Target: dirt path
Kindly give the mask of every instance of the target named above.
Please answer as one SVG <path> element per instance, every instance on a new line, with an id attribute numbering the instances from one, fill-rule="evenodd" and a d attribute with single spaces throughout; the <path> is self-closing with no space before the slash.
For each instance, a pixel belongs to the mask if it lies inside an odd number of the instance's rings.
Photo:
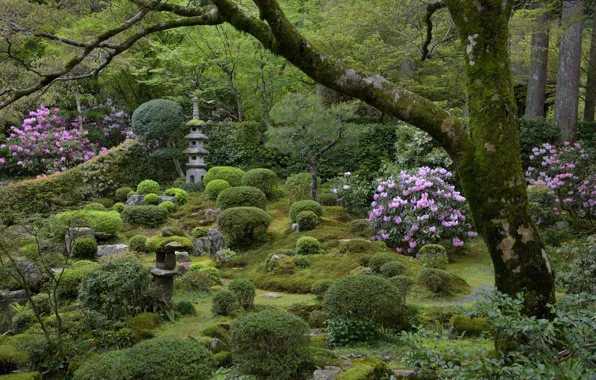
<path id="1" fill-rule="evenodd" d="M 467 297 L 458 300 L 445 302 L 445 304 L 453 305 L 457 305 L 469 303 L 477 300 L 481 298 L 482 297 L 481 292 L 485 291 L 491 291 L 495 289 L 494 286 L 482 286 L 478 288 L 474 291 L 474 293 Z"/>

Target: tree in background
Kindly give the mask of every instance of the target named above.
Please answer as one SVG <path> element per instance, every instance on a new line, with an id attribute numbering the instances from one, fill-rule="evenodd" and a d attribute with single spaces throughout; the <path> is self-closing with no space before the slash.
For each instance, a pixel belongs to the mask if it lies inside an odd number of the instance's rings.
<path id="1" fill-rule="evenodd" d="M 536 4 L 539 12 L 534 22 L 534 29 L 532 35 L 532 40 L 527 88 L 526 104 L 524 116 L 529 119 L 534 119 L 544 117 L 544 106 L 546 95 L 546 87 L 548 70 L 549 24 L 551 16 L 550 12 L 547 8 L 548 4 L 545 0 Z"/>

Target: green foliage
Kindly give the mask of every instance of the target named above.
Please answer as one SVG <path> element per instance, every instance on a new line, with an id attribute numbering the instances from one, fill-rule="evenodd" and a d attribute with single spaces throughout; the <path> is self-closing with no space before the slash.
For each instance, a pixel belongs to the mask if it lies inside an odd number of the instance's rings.
<path id="1" fill-rule="evenodd" d="M 297 218 L 298 214 L 304 211 L 310 211 L 316 214 L 319 218 L 322 217 L 324 211 L 321 205 L 315 201 L 309 200 L 304 200 L 296 202 L 291 206 L 290 211 L 290 218 L 293 223 L 295 223 Z"/>
<path id="2" fill-rule="evenodd" d="M 211 311 L 213 315 L 222 315 L 226 316 L 231 315 L 238 312 L 243 308 L 240 302 L 236 293 L 228 290 L 221 290 L 215 294 Z"/>
<path id="3" fill-rule="evenodd" d="M 176 209 L 176 205 L 173 203 L 169 201 L 166 201 L 159 204 L 158 207 L 160 207 L 167 210 L 168 213 L 171 213 L 175 211 Z"/>
<path id="4" fill-rule="evenodd" d="M 200 227 L 195 227 L 192 231 L 192 235 L 194 238 L 198 238 L 207 237 L 210 230 L 210 228 L 208 227 L 204 227 L 198 226 Z"/>
<path id="5" fill-rule="evenodd" d="M 379 273 L 383 276 L 387 278 L 390 278 L 401 275 L 405 273 L 406 269 L 404 265 L 398 261 L 389 261 L 381 266 Z"/>
<path id="6" fill-rule="evenodd" d="M 293 257 L 292 258 L 292 259 L 294 263 L 298 268 L 303 269 L 307 268 L 310 266 L 311 262 L 309 257 L 305 255 L 297 255 Z"/>
<path id="7" fill-rule="evenodd" d="M 106 207 L 102 204 L 100 203 L 93 202 L 86 204 L 83 209 L 89 211 L 106 211 Z"/>
<path id="8" fill-rule="evenodd" d="M 108 239 L 116 236 L 122 226 L 122 220 L 120 214 L 114 211 L 92 211 L 77 210 L 57 214 L 51 221 L 55 236 L 62 238 L 70 227 L 88 227 L 92 228 L 97 238 L 104 239 Z"/>
<path id="9" fill-rule="evenodd" d="M 596 245 L 593 243 L 586 246 L 581 246 L 577 247 L 576 254 L 572 262 L 572 265 L 569 270 L 561 272 L 561 280 L 567 292 L 577 294 L 584 292 L 591 294 L 596 294 Z"/>
<path id="10" fill-rule="evenodd" d="M 114 203 L 114 200 L 110 198 L 98 198 L 93 200 L 95 201 L 93 202 L 103 205 L 105 209 L 104 210 L 108 209 L 113 207 Z"/>
<path id="11" fill-rule="evenodd" d="M 72 253 L 73 257 L 87 259 L 91 259 L 95 258 L 97 251 L 97 241 L 93 238 L 79 238 L 74 241 L 72 248 Z"/>
<path id="12" fill-rule="evenodd" d="M 145 195 L 144 200 L 145 203 L 149 205 L 157 205 L 158 199 L 158 195 L 154 193 L 149 194 Z"/>
<path id="13" fill-rule="evenodd" d="M 318 302 L 306 301 L 308 302 L 304 302 L 294 303 L 289 307 L 287 309 L 288 312 L 299 317 L 304 321 L 308 321 L 310 314 L 314 311 L 321 311 L 323 306 Z"/>
<path id="14" fill-rule="evenodd" d="M 242 185 L 242 180 L 245 174 L 245 172 L 241 169 L 229 166 L 217 166 L 209 169 L 205 175 L 204 182 L 208 185 L 211 181 L 216 180 L 223 180 L 229 183 L 229 185 L 233 187 Z"/>
<path id="15" fill-rule="evenodd" d="M 138 234 L 132 237 L 129 241 L 129 249 L 135 252 L 148 252 L 146 245 L 147 240 L 148 240 L 147 236 Z"/>
<path id="16" fill-rule="evenodd" d="M 40 313 L 47 315 L 49 315 L 52 313 L 53 309 L 50 297 L 47 293 L 38 293 L 40 294 L 33 295 L 29 301 L 28 301 L 27 305 L 33 310 L 32 304 L 34 304 Z"/>
<path id="17" fill-rule="evenodd" d="M 255 293 L 256 295 L 254 284 L 250 280 L 243 278 L 238 278 L 233 280 L 232 280 L 228 286 L 228 289 L 236 295 L 241 305 L 246 311 L 251 311 L 254 301 Z"/>
<path id="18" fill-rule="evenodd" d="M 32 325 L 37 321 L 35 316 L 34 311 L 28 308 L 23 308 L 15 313 L 12 317 L 11 324 L 14 331 L 18 333 L 24 331 Z"/>
<path id="19" fill-rule="evenodd" d="M 367 219 L 356 219 L 351 221 L 348 228 L 348 232 L 356 236 L 363 238 L 370 238 L 374 232 L 372 227 L 370 223 Z"/>
<path id="20" fill-rule="evenodd" d="M 296 242 L 296 253 L 299 255 L 310 255 L 319 254 L 323 252 L 323 251 L 319 242 L 316 238 L 308 236 L 304 236 L 299 238 Z"/>
<path id="21" fill-rule="evenodd" d="M 397 130 L 397 139 L 395 143 L 396 150 L 395 155 L 395 168 L 385 168 L 385 172 L 397 173 L 401 170 L 427 166 L 432 167 L 452 168 L 452 162 L 445 150 L 427 133 L 419 129 L 404 123 L 399 123 Z"/>
<path id="22" fill-rule="evenodd" d="M 406 298 L 411 291 L 415 283 L 413 279 L 407 276 L 403 275 L 397 275 L 397 276 L 390 278 L 390 282 L 398 289 L 398 293 L 402 296 L 402 303 L 406 303 Z"/>
<path id="23" fill-rule="evenodd" d="M 134 133 L 147 140 L 156 140 L 163 141 L 171 139 L 181 134 L 184 128 L 184 119 L 182 109 L 178 104 L 169 100 L 159 99 L 154 99 L 139 106 L 132 115 L 132 129 Z"/>
<path id="24" fill-rule="evenodd" d="M 188 194 L 185 190 L 178 188 L 170 188 L 165 191 L 164 194 L 168 196 L 174 196 L 176 199 L 176 203 L 180 204 L 181 205 L 186 204 L 188 201 Z"/>
<path id="25" fill-rule="evenodd" d="M 343 346 L 352 345 L 358 343 L 366 343 L 373 342 L 377 336 L 377 330 L 375 322 L 369 319 L 362 319 L 343 317 L 331 317 L 326 319 L 325 323 L 328 334 L 329 343 L 334 346 Z"/>
<path id="26" fill-rule="evenodd" d="M 232 187 L 222 190 L 217 197 L 217 207 L 225 210 L 230 208 L 237 207 L 250 206 L 265 209 L 267 201 L 265 193 L 256 187 L 244 186 L 240 186 L 236 187 Z"/>
<path id="27" fill-rule="evenodd" d="M 324 280 L 318 280 L 314 282 L 311 288 L 311 292 L 315 295 L 318 300 L 321 301 L 324 299 L 325 294 L 330 287 L 333 283 L 335 281 L 326 279 Z"/>
<path id="28" fill-rule="evenodd" d="M 221 231 L 226 237 L 228 244 L 232 246 L 248 245 L 254 242 L 264 242 L 267 238 L 267 230 L 272 221 L 272 217 L 265 211 L 256 207 L 235 207 L 223 211 L 217 218 L 217 223 Z"/>
<path id="29" fill-rule="evenodd" d="M 151 180 L 145 180 L 141 182 L 138 185 L 136 190 L 137 194 L 143 195 L 152 194 L 156 194 L 160 193 L 160 186 L 158 182 Z"/>
<path id="30" fill-rule="evenodd" d="M 125 204 L 120 202 L 116 203 L 115 203 L 112 208 L 113 211 L 120 213 L 124 210 Z"/>
<path id="31" fill-rule="evenodd" d="M 441 269 L 445 269 L 449 261 L 446 250 L 443 246 L 436 244 L 427 244 L 422 247 L 419 252 L 420 255 L 419 260 L 421 265 L 428 268 Z"/>
<path id="32" fill-rule="evenodd" d="M 128 324 L 136 340 L 140 340 L 149 339 L 154 337 L 154 330 L 159 327 L 160 323 L 159 316 L 153 313 L 149 312 L 145 312 L 137 314 L 128 321 Z"/>
<path id="33" fill-rule="evenodd" d="M 191 302 L 182 300 L 183 301 L 176 302 L 174 307 L 176 312 L 184 316 L 196 316 L 196 311 L 193 304 Z"/>
<path id="34" fill-rule="evenodd" d="M 329 181 L 333 188 L 333 193 L 340 206 L 350 215 L 362 217 L 367 216 L 370 210 L 373 199 L 376 189 L 376 181 L 372 181 L 368 178 L 362 175 L 354 174 L 347 172 Z M 370 238 L 371 235 L 362 237 Z"/>
<path id="35" fill-rule="evenodd" d="M 298 214 L 296 218 L 296 222 L 299 227 L 299 231 L 307 231 L 315 229 L 319 222 L 319 218 L 314 212 L 310 211 L 303 211 Z"/>
<path id="36" fill-rule="evenodd" d="M 75 262 L 70 268 L 63 269 L 61 280 L 57 290 L 57 293 L 60 299 L 74 299 L 78 296 L 80 284 L 85 276 L 98 266 L 98 264 L 94 262 L 85 260 Z"/>
<path id="37" fill-rule="evenodd" d="M 128 199 L 128 194 L 133 191 L 133 189 L 129 187 L 120 187 L 115 191 L 114 196 L 115 200 L 118 202 L 126 202 Z"/>
<path id="38" fill-rule="evenodd" d="M 418 282 L 434 293 L 444 293 L 448 291 L 451 286 L 452 282 L 452 278 L 451 274 L 443 270 L 437 269 L 428 268 L 423 270 L 418 279 Z"/>
<path id="39" fill-rule="evenodd" d="M 306 200 L 312 199 L 311 188 L 312 177 L 310 173 L 305 172 L 292 175 L 287 178 L 285 183 L 285 187 L 288 192 L 291 199 L 295 201 Z M 318 179 L 318 183 L 320 184 L 320 179 Z"/>
<path id="40" fill-rule="evenodd" d="M 560 144 L 560 131 L 558 126 L 550 120 L 540 119 L 533 119 L 519 118 L 517 126 L 518 124 L 520 147 L 520 153 L 524 170 L 532 164 L 530 157 L 532 154 L 532 149 L 536 147 L 541 147 L 546 143 L 556 145 Z"/>
<path id="41" fill-rule="evenodd" d="M 161 250 L 167 244 L 171 242 L 177 242 L 184 246 L 180 249 L 181 251 L 192 252 L 193 248 L 193 245 L 191 240 L 185 237 L 179 236 L 169 236 L 165 237 L 158 235 L 147 239 L 146 243 L 146 247 L 149 252 L 157 252 Z M 139 207 L 138 205 L 134 207 Z"/>
<path id="42" fill-rule="evenodd" d="M 476 337 L 490 331 L 490 325 L 482 318 L 472 318 L 467 315 L 455 315 L 451 318 L 450 322 L 452 333 L 456 336 L 461 336 L 463 335 L 471 337 Z"/>
<path id="43" fill-rule="evenodd" d="M 375 254 L 372 258 L 369 259 L 368 264 L 371 270 L 375 273 L 380 274 L 382 266 L 389 262 L 395 261 L 397 260 L 394 255 L 393 255 L 386 253 Z"/>
<path id="44" fill-rule="evenodd" d="M 12 345 L 6 344 L 0 344 L 0 369 L 4 374 L 24 368 L 29 362 L 29 357 L 27 353 L 22 350 L 17 348 Z"/>
<path id="45" fill-rule="evenodd" d="M 558 220 L 553 210 L 556 205 L 555 201 L 556 197 L 555 195 L 550 193 L 551 189 L 545 185 L 532 185 L 527 190 L 530 212 L 536 224 L 540 225 L 542 227 L 551 226 Z"/>
<path id="46" fill-rule="evenodd" d="M 246 172 L 242 180 L 242 184 L 245 186 L 255 187 L 259 189 L 270 199 L 274 193 L 274 189 L 278 182 L 278 178 L 275 172 L 269 169 L 259 168 L 257 169 L 253 169 Z"/>
<path id="47" fill-rule="evenodd" d="M 208 293 L 210 289 L 215 283 L 212 277 L 208 273 L 199 271 L 191 271 L 193 270 L 185 272 L 181 277 L 176 280 L 178 285 L 184 290 L 191 292 Z"/>
<path id="48" fill-rule="evenodd" d="M 42 375 L 38 372 L 20 372 L 16 373 L 10 374 L 0 376 L 0 379 L 5 380 L 42 380 Z"/>
<path id="49" fill-rule="evenodd" d="M 168 211 L 166 208 L 157 206 L 126 206 L 121 214 L 123 222 L 133 225 L 153 228 L 159 226 L 165 223 L 168 217 Z"/>
<path id="50" fill-rule="evenodd" d="M 206 158 L 210 167 L 211 166 L 254 167 L 257 163 L 263 150 L 262 148 L 261 139 L 263 135 L 263 126 L 255 122 L 236 122 L 234 123 L 210 123 L 203 127 L 203 132 L 209 137 L 207 149 L 211 152 Z"/>
<path id="51" fill-rule="evenodd" d="M 325 295 L 324 302 L 325 311 L 328 317 L 341 317 L 361 319 L 369 319 L 380 325 L 390 326 L 395 323 L 400 311 L 402 298 L 395 287 L 387 280 L 378 276 L 360 275 L 344 277 L 333 282 Z"/>
<path id="52" fill-rule="evenodd" d="M 233 359 L 231 353 L 227 351 L 221 351 L 221 352 L 214 354 L 213 358 L 214 358 L 217 367 L 228 367 L 232 365 L 233 361 Z"/>
<path id="53" fill-rule="evenodd" d="M 216 200 L 220 192 L 230 187 L 230 185 L 227 181 L 219 179 L 214 179 L 207 184 L 205 188 L 205 192 L 209 200 Z"/>
<path id="54" fill-rule="evenodd" d="M 255 375 L 260 377 L 283 380 L 296 377 L 305 364 L 311 362 L 311 355 L 308 347 L 310 338 L 306 335 L 309 329 L 307 324 L 301 319 L 289 313 L 277 311 L 266 311 L 257 313 L 252 313 L 242 317 L 232 323 L 231 330 L 231 337 L 232 353 L 234 361 L 242 373 Z"/>
<path id="55" fill-rule="evenodd" d="M 190 270 L 195 272 L 204 273 L 208 275 L 210 277 L 211 281 L 211 286 L 216 284 L 221 285 L 221 283 L 220 274 L 218 269 L 213 267 L 204 265 L 201 263 L 195 263 L 190 266 Z"/>
<path id="56" fill-rule="evenodd" d="M 386 363 L 375 357 L 368 357 L 360 359 L 354 360 L 351 365 L 347 370 L 341 372 L 337 378 L 337 380 L 356 380 L 360 379 L 375 380 L 384 380 L 395 376 L 392 370 L 388 367 Z"/>
<path id="57" fill-rule="evenodd" d="M 194 380 L 209 380 L 213 371 L 215 363 L 207 349 L 195 340 L 186 339 L 156 338 L 144 341 L 130 348 L 107 352 L 93 357 L 82 365 L 74 374 L 74 379 L 79 380 L 90 379 L 96 379 L 99 373 L 103 378 L 128 380 L 141 379 L 155 380 L 168 378 Z"/>

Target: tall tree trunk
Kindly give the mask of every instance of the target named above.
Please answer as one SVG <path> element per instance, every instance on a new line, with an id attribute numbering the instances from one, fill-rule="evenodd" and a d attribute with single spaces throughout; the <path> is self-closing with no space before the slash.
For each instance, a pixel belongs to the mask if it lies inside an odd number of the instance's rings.
<path id="1" fill-rule="evenodd" d="M 547 4 L 544 2 L 539 3 L 542 12 L 536 19 L 532 39 L 532 45 L 530 57 L 529 77 L 528 81 L 527 90 L 526 106 L 524 116 L 529 119 L 534 119 L 544 117 L 544 111 L 545 95 L 547 76 L 548 58 L 549 36 L 549 26 L 550 14 L 546 9 Z"/>
<path id="2" fill-rule="evenodd" d="M 586 89 L 585 100 L 584 115 L 583 120 L 587 122 L 594 122 L 595 117 L 596 97 L 596 8 L 594 6 L 592 18 L 592 29 L 591 38 L 590 55 L 588 69 L 588 75 Z"/>
<path id="3" fill-rule="evenodd" d="M 558 74 L 556 91 L 554 119 L 561 131 L 562 138 L 568 141 L 575 141 L 577 137 L 577 126 L 579 95 L 582 25 L 582 20 L 584 5 L 584 0 L 564 0 L 561 20 L 562 24 L 566 28 L 566 32 L 562 38 L 560 46 Z"/>

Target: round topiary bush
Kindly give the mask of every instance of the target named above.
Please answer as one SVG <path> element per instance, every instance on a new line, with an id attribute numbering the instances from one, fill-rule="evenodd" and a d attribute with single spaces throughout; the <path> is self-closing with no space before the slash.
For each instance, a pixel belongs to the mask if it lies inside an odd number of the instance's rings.
<path id="1" fill-rule="evenodd" d="M 167 189 L 164 193 L 164 195 L 169 196 L 174 196 L 176 200 L 176 204 L 177 203 L 181 205 L 186 204 L 188 200 L 188 194 L 185 190 L 178 188 L 169 188 L 171 189 Z"/>
<path id="2" fill-rule="evenodd" d="M 385 277 L 390 278 L 401 275 L 405 273 L 406 269 L 404 265 L 398 261 L 394 260 L 396 261 L 390 261 L 382 265 L 380 269 L 379 274 L 380 274 Z"/>
<path id="3" fill-rule="evenodd" d="M 428 268 L 441 269 L 446 269 L 448 262 L 448 258 L 446 250 L 443 246 L 436 244 L 427 244 L 422 247 L 419 252 L 419 260 L 421 265 Z"/>
<path id="4" fill-rule="evenodd" d="M 320 280 L 316 281 L 312 284 L 311 291 L 316 297 L 319 301 L 323 300 L 325 294 L 330 287 L 333 283 L 335 281 L 326 279 L 327 280 Z"/>
<path id="5" fill-rule="evenodd" d="M 452 282 L 452 275 L 444 270 L 429 268 L 423 270 L 418 279 L 418 282 L 425 286 L 429 290 L 434 293 L 443 293 L 449 290 Z"/>
<path id="6" fill-rule="evenodd" d="M 373 228 L 370 223 L 367 219 L 356 219 L 351 221 L 348 228 L 348 232 L 356 236 L 364 238 L 369 238 L 373 236 L 374 232 Z"/>
<path id="7" fill-rule="evenodd" d="M 159 204 L 158 207 L 160 207 L 166 210 L 167 210 L 168 213 L 171 213 L 175 211 L 176 209 L 176 205 L 173 203 L 169 201 L 166 201 Z"/>
<path id="8" fill-rule="evenodd" d="M 268 258 L 265 265 L 267 270 L 272 271 L 274 274 L 285 275 L 283 274 L 290 275 L 296 272 L 297 267 L 292 257 L 284 255 L 271 254 Z"/>
<path id="9" fill-rule="evenodd" d="M 220 192 L 230 187 L 230 185 L 227 181 L 218 179 L 216 179 L 211 181 L 207 184 L 205 188 L 205 192 L 209 200 L 216 200 Z"/>
<path id="10" fill-rule="evenodd" d="M 394 257 L 394 256 L 387 253 L 382 253 L 374 255 L 368 262 L 368 265 L 371 270 L 375 273 L 380 274 L 381 268 L 383 265 L 389 262 L 398 260 Z"/>
<path id="11" fill-rule="evenodd" d="M 321 245 L 317 239 L 313 237 L 307 236 L 303 236 L 298 239 L 296 243 L 296 253 L 299 255 L 307 255 L 318 254 L 322 253 Z"/>
<path id="12" fill-rule="evenodd" d="M 145 203 L 149 205 L 157 205 L 158 199 L 158 195 L 154 193 L 150 193 L 150 194 L 145 195 L 144 200 Z"/>
<path id="13" fill-rule="evenodd" d="M 137 194 L 143 195 L 152 194 L 152 193 L 156 194 L 160 193 L 160 185 L 156 181 L 150 180 L 144 180 L 138 184 L 136 192 L 137 192 Z"/>
<path id="14" fill-rule="evenodd" d="M 129 242 L 129 249 L 135 252 L 148 252 L 146 245 L 147 240 L 147 236 L 139 234 L 132 237 Z"/>
<path id="15" fill-rule="evenodd" d="M 266 378 L 283 380 L 293 378 L 297 378 L 300 370 L 312 362 L 309 346 L 309 338 L 307 334 L 309 330 L 308 324 L 300 318 L 289 313 L 278 311 L 266 311 L 257 313 L 252 313 L 242 317 L 232 323 L 231 328 L 231 344 L 234 361 L 242 373 L 256 376 L 260 378 Z"/>
<path id="16" fill-rule="evenodd" d="M 102 204 L 100 203 L 92 202 L 87 204 L 86 204 L 83 209 L 85 210 L 92 211 L 106 211 L 106 207 Z"/>
<path id="17" fill-rule="evenodd" d="M 244 310 L 249 311 L 251 310 L 254 302 L 255 293 L 255 289 L 254 285 L 250 280 L 243 278 L 238 278 L 231 281 L 228 287 L 228 289 L 236 295 L 238 299 Z"/>
<path id="18" fill-rule="evenodd" d="M 324 210 L 320 204 L 314 201 L 310 200 L 303 200 L 294 203 L 290 209 L 290 217 L 291 221 L 295 223 L 297 217 L 300 212 L 306 211 L 310 211 L 316 214 L 320 218 L 323 214 Z"/>
<path id="19" fill-rule="evenodd" d="M 278 182 L 278 178 L 275 172 L 269 169 L 260 168 L 247 171 L 243 177 L 242 182 L 243 186 L 248 186 L 255 187 L 259 189 L 269 198 L 273 195 L 275 187 Z"/>
<path id="20" fill-rule="evenodd" d="M 132 129 L 135 134 L 147 140 L 165 140 L 167 136 L 171 136 L 181 131 L 185 121 L 181 106 L 172 101 L 163 99 L 155 99 L 142 104 L 136 109 L 132 116 Z"/>
<path id="21" fill-rule="evenodd" d="M 79 238 L 74 241 L 72 248 L 72 253 L 74 257 L 79 258 L 95 258 L 97 251 L 97 245 L 98 247 L 97 241 L 93 238 Z"/>
<path id="22" fill-rule="evenodd" d="M 223 211 L 217 218 L 217 223 L 221 232 L 226 236 L 228 244 L 232 246 L 248 245 L 254 242 L 261 242 L 267 240 L 267 230 L 272 221 L 272 217 L 265 211 L 256 207 L 235 207 Z"/>
<path id="23" fill-rule="evenodd" d="M 214 296 L 213 301 L 212 309 L 211 310 L 213 315 L 220 315 L 227 316 L 240 311 L 242 307 L 237 296 L 234 292 L 227 290 L 221 290 Z"/>
<path id="24" fill-rule="evenodd" d="M 303 211 L 298 214 L 296 218 L 296 222 L 298 225 L 300 231 L 306 231 L 315 229 L 319 222 L 319 218 L 314 212 L 310 211 Z"/>
<path id="25" fill-rule="evenodd" d="M 125 204 L 120 202 L 113 204 L 112 210 L 117 212 L 120 213 L 124 210 Z"/>
<path id="26" fill-rule="evenodd" d="M 334 281 L 326 292 L 324 300 L 324 308 L 327 315 L 331 317 L 342 317 L 353 318 L 363 320 L 372 320 L 379 325 L 390 326 L 394 324 L 398 321 L 402 305 L 401 298 L 395 286 L 388 280 L 382 277 L 366 275 L 350 275 Z"/>
<path id="27" fill-rule="evenodd" d="M 217 166 L 209 169 L 204 177 L 204 182 L 207 184 L 214 180 L 223 180 L 227 182 L 232 186 L 242 186 L 242 180 L 245 174 L 245 172 L 241 169 L 228 166 Z"/>
<path id="28" fill-rule="evenodd" d="M 195 227 L 192 231 L 192 235 L 194 238 L 198 238 L 207 237 L 210 230 L 210 228 L 208 227 L 202 227 L 198 226 L 200 227 Z"/>
<path id="29" fill-rule="evenodd" d="M 237 207 L 250 206 L 265 209 L 267 200 L 265 194 L 259 189 L 255 187 L 245 186 L 239 186 L 237 187 L 232 187 L 222 190 L 217 197 L 217 207 L 225 210 L 230 208 Z"/>
<path id="30" fill-rule="evenodd" d="M 126 206 L 122 212 L 121 215 L 124 222 L 132 225 L 153 228 L 157 227 L 165 223 L 168 217 L 168 210 L 162 207 L 156 206 Z"/>
<path id="31" fill-rule="evenodd" d="M 129 193 L 133 192 L 133 189 L 129 187 L 120 187 L 115 191 L 115 195 L 114 198 L 116 202 L 127 202 Z"/>

